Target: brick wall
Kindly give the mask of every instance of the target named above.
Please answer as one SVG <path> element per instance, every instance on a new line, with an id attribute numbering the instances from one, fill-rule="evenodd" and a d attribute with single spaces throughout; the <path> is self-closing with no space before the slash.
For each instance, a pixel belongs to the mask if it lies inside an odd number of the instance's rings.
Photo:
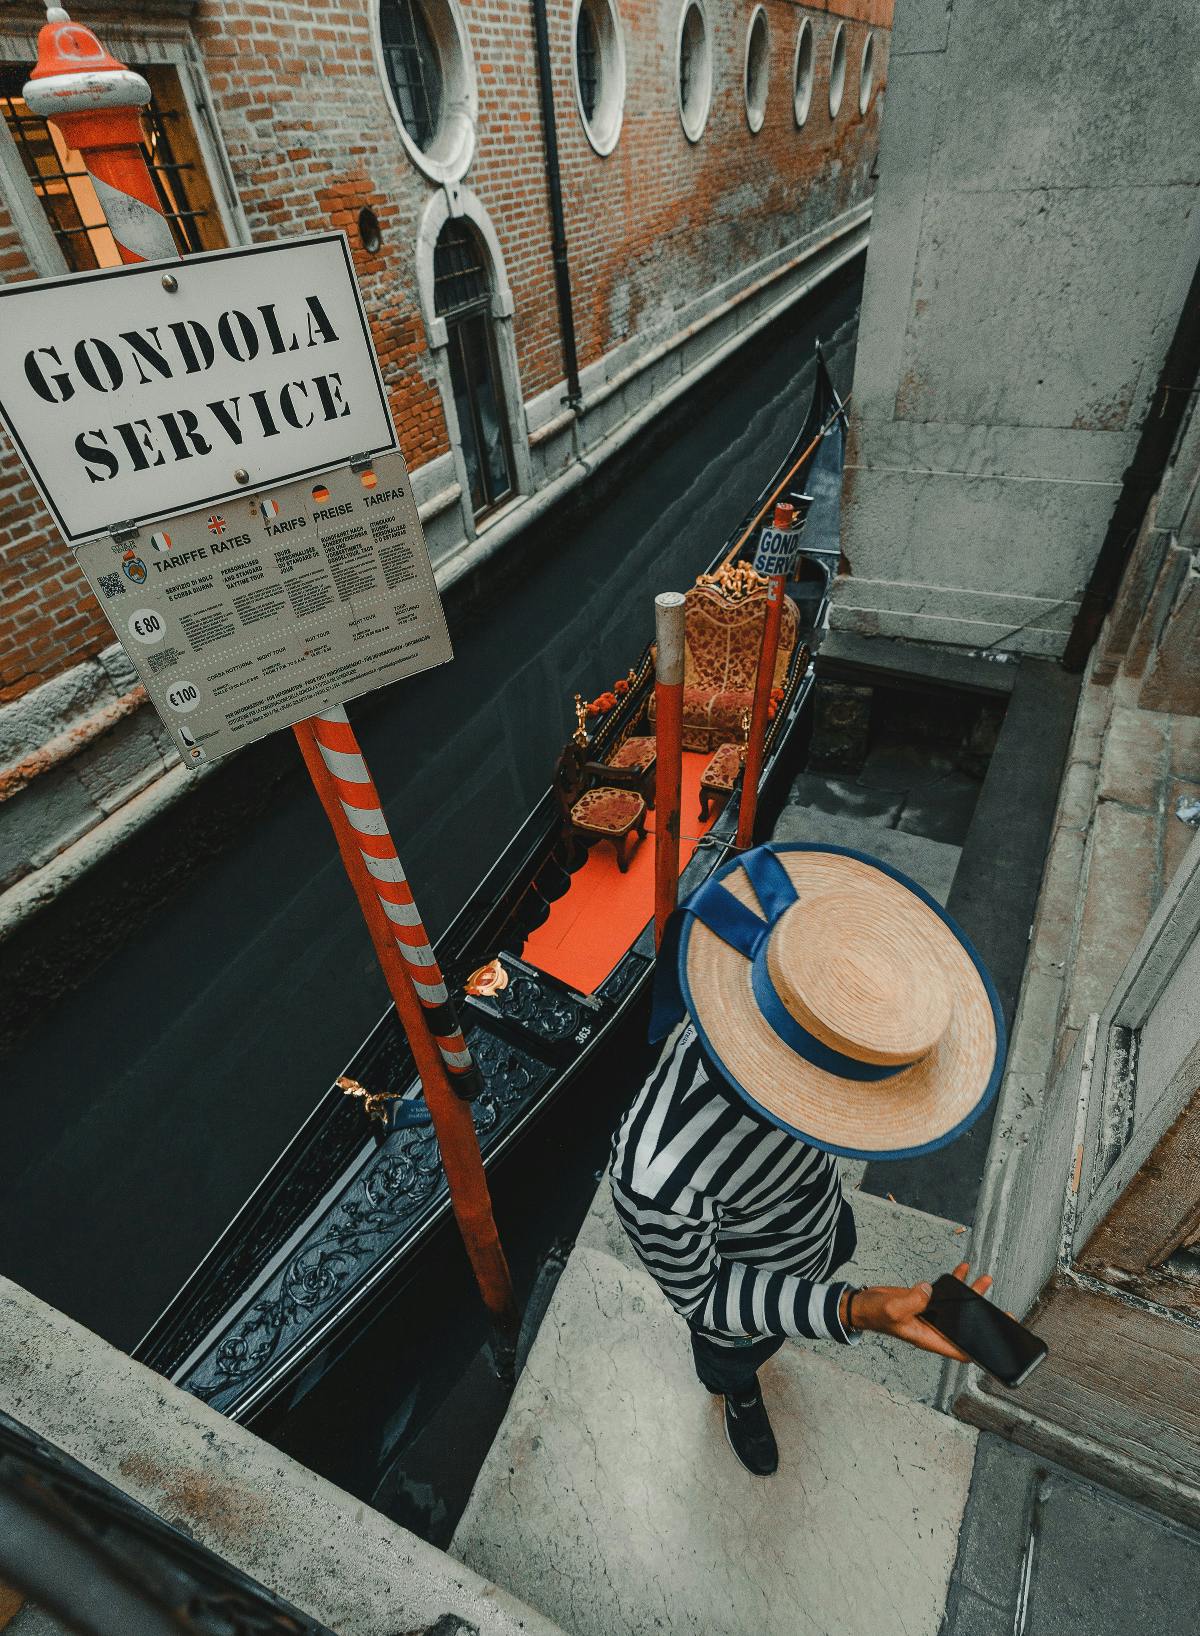
<path id="1" fill-rule="evenodd" d="M 714 91 L 707 127 L 696 145 L 686 139 L 677 112 L 674 53 L 681 0 L 618 0 L 627 57 L 622 135 L 613 153 L 601 158 L 590 146 L 578 116 L 572 80 L 571 0 L 548 0 L 565 206 L 581 365 L 642 334 L 671 333 L 675 313 L 867 196 L 877 143 L 891 0 L 846 0 L 801 9 L 785 0 L 765 0 L 770 32 L 770 88 L 763 129 L 752 135 L 745 117 L 741 77 L 750 0 L 706 0 L 714 62 Z M 447 451 L 446 421 L 418 302 L 414 252 L 419 219 L 435 186 L 413 165 L 396 130 L 387 89 L 376 70 L 366 1 L 201 0 L 190 24 L 242 209 L 255 241 L 336 226 L 348 231 L 405 457 L 413 469 Z M 523 397 L 530 400 L 562 379 L 532 15 L 528 0 L 459 0 L 475 56 L 479 109 L 475 157 L 463 183 L 482 201 L 497 229 L 515 304 L 514 331 Z M 6 443 L 0 465 L 0 705 L 94 654 L 112 639 L 107 626 Z M 815 80 L 809 119 L 799 131 L 792 112 L 792 68 L 797 28 L 805 16 L 814 28 Z M 84 0 L 75 11 L 105 38 L 155 22 L 152 0 L 121 18 Z M 848 37 L 845 98 L 836 122 L 828 114 L 829 53 L 835 27 L 844 18 Z M 0 206 L 0 272 L 6 280 L 33 275 L 19 238 Z M 858 75 L 863 39 L 876 27 L 875 94 L 864 118 L 858 110 Z M 366 205 L 381 221 L 382 245 L 369 255 L 358 241 L 357 219 Z M 37 27 L 41 15 L 14 6 L 5 25 Z"/>

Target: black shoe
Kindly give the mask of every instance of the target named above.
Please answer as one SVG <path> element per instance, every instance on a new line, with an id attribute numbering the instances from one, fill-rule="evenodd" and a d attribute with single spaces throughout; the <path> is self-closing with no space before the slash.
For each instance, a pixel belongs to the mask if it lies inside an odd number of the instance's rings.
<path id="1" fill-rule="evenodd" d="M 751 1473 L 758 1476 L 769 1476 L 777 1471 L 779 1450 L 757 1385 L 749 1396 L 735 1398 L 726 1396 L 724 1415 L 726 1433 L 731 1447 L 742 1465 Z"/>

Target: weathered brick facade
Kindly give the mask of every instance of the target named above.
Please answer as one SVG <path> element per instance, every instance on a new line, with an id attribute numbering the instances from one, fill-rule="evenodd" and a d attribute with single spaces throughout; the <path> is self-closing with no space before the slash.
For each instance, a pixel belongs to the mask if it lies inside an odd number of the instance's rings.
<path id="1" fill-rule="evenodd" d="M 740 274 L 868 196 L 885 72 L 890 0 L 837 0 L 825 7 L 766 0 L 771 44 L 769 97 L 762 131 L 749 131 L 743 97 L 743 60 L 752 4 L 708 0 L 714 89 L 707 127 L 694 145 L 681 129 L 676 90 L 676 39 L 682 0 L 619 0 L 627 63 L 623 124 L 614 152 L 602 158 L 590 147 L 578 113 L 572 81 L 572 0 L 548 0 L 564 197 L 581 367 L 594 364 L 624 342 L 656 342 L 679 328 L 672 316 L 712 291 L 727 300 Z M 135 7 L 76 6 L 106 42 L 138 63 L 140 38 L 167 32 L 193 41 L 245 223 L 234 226 L 257 241 L 335 226 L 348 231 L 406 458 L 416 469 L 448 451 L 447 422 L 418 297 L 414 251 L 421 215 L 436 186 L 416 168 L 402 143 L 373 50 L 374 11 L 367 3 L 203 0 L 185 22 L 180 5 L 147 3 Z M 475 155 L 462 183 L 491 214 L 513 299 L 513 335 L 522 400 L 550 391 L 563 379 L 532 11 L 528 0 L 459 0 L 475 61 L 478 107 Z M 104 648 L 112 635 L 7 445 L 0 489 L 0 703 L 14 699 Z M 798 130 L 791 105 L 795 34 L 805 16 L 814 30 L 815 79 L 810 115 Z M 0 271 L 7 280 L 33 276 L 36 269 L 12 217 L 0 211 Z M 836 122 L 828 114 L 829 56 L 834 29 L 846 20 L 847 90 Z M 865 118 L 857 105 L 862 40 L 876 28 L 875 89 Z M 359 243 L 356 221 L 368 205 L 382 225 L 382 245 L 371 255 Z M 5 34 L 33 36 L 41 15 L 6 7 Z"/>

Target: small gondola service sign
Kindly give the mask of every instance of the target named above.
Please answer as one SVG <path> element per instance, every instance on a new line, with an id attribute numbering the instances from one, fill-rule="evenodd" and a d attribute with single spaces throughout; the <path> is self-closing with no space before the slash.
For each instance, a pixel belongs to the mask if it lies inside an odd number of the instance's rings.
<path id="1" fill-rule="evenodd" d="M 329 232 L 289 241 L 0 287 L 0 415 L 69 544 L 106 532 L 114 524 L 164 518 L 397 446 L 388 406 L 344 233 Z"/>
<path id="2" fill-rule="evenodd" d="M 195 767 L 330 707 L 453 658 L 446 623 L 405 463 L 399 449 L 344 233 L 323 233 L 307 239 L 0 288 L 0 414 L 186 764 Z"/>

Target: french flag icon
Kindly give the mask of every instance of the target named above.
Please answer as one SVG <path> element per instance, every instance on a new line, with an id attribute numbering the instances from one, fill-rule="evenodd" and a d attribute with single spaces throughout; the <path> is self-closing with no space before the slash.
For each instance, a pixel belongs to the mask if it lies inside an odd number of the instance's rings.
<path id="1" fill-rule="evenodd" d="M 279 504 L 273 499 L 268 499 L 259 502 L 260 515 L 263 521 L 268 523 L 274 520 L 279 514 Z"/>

